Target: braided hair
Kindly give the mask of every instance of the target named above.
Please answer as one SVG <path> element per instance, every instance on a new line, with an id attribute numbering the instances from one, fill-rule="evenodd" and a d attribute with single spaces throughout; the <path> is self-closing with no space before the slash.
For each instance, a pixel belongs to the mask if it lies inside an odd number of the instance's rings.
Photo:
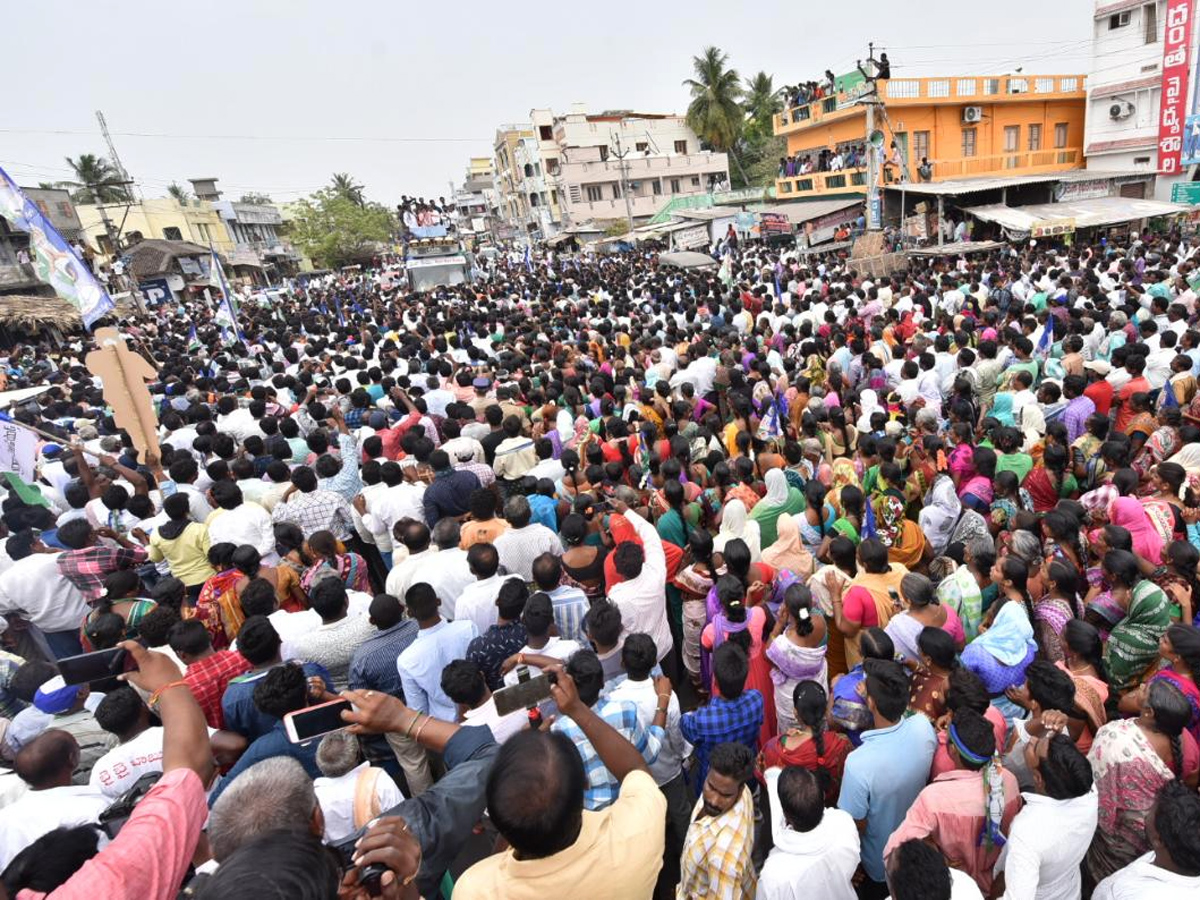
<path id="1" fill-rule="evenodd" d="M 1190 720 L 1192 711 L 1189 701 L 1177 687 L 1165 679 L 1159 678 L 1150 682 L 1146 701 L 1146 705 L 1154 714 L 1155 728 L 1169 739 L 1173 756 L 1171 768 L 1179 778 L 1183 776 L 1183 756 L 1181 735 Z"/>
<path id="2" fill-rule="evenodd" d="M 823 793 L 827 792 L 832 781 L 832 774 L 825 759 L 826 751 L 825 733 L 827 729 L 827 695 L 823 686 L 816 681 L 806 680 L 797 683 L 793 690 L 792 697 L 796 720 L 810 729 L 814 746 L 817 752 L 817 767 L 816 771 Z"/>

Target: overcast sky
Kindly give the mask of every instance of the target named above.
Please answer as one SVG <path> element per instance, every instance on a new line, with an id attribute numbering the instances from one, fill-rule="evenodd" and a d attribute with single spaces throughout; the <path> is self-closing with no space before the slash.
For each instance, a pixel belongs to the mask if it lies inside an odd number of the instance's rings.
<path id="1" fill-rule="evenodd" d="M 712 43 L 722 48 L 743 77 L 765 69 L 780 85 L 850 70 L 871 39 L 888 50 L 895 76 L 1003 73 L 1022 65 L 1027 74 L 1089 71 L 1092 0 L 1009 0 L 999 5 L 946 0 L 855 0 L 851 2 L 631 2 L 500 4 L 461 0 L 431 2 L 210 0 L 204 3 L 39 0 L 4 4 L 7 85 L 0 107 L 0 164 L 23 186 L 70 177 L 63 156 L 107 152 L 94 113 L 103 109 L 122 160 L 146 197 L 161 196 L 170 182 L 215 175 L 228 196 L 259 189 L 284 202 L 321 187 L 335 171 L 347 171 L 366 186 L 368 198 L 394 205 L 400 194 L 446 195 L 450 180 L 460 182 L 470 155 L 491 155 L 494 132 L 501 123 L 527 121 L 530 108 L 564 109 L 577 100 L 593 110 L 618 109 L 684 113 L 689 97 L 680 82 L 691 74 L 691 57 Z"/>

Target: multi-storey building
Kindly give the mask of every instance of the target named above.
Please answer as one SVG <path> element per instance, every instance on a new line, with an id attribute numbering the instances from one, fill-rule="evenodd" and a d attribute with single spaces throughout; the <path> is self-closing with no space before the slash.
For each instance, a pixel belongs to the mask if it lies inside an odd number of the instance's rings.
<path id="1" fill-rule="evenodd" d="M 1196 84 L 1197 72 L 1196 19 L 1200 12 L 1198 0 L 1096 0 L 1093 16 L 1092 71 L 1088 77 L 1088 107 L 1085 149 L 1088 170 L 1159 173 L 1154 182 L 1155 199 L 1172 200 L 1174 185 L 1190 180 L 1188 159 L 1200 156 L 1200 146 L 1186 134 L 1193 129 L 1200 137 L 1200 92 Z M 1127 191 L 1137 192 L 1145 181 L 1127 185 Z"/>

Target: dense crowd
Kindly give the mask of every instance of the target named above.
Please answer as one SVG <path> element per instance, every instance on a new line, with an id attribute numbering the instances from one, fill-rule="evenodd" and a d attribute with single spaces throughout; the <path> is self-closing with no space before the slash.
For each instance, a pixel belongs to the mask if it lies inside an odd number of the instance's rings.
<path id="1" fill-rule="evenodd" d="M 484 897 L 959 898 L 1200 897 L 1200 630 L 1195 626 L 1200 538 L 1199 239 L 1147 232 L 1064 246 L 1030 242 L 964 258 L 915 259 L 888 277 L 870 278 L 841 256 L 802 257 L 742 240 L 706 269 L 673 270 L 648 253 L 499 262 L 489 282 L 411 295 L 376 270 L 323 276 L 269 305 L 243 304 L 235 336 L 200 302 L 170 304 L 120 324 L 131 346 L 152 362 L 161 454 L 140 454 L 112 421 L 100 385 L 82 366 L 89 338 L 12 347 L 4 364 L 8 388 L 47 387 L 9 412 L 42 432 L 36 485 L 12 482 L 2 508 L 0 703 L 0 870 L 7 895 L 22 898 L 215 897 Z M 122 645 L 138 669 L 88 685 L 67 685 L 55 660 Z M 288 740 L 285 718 L 340 695 L 353 701 L 343 728 L 306 743 Z M 552 675 L 547 691 L 509 710 L 540 673 Z"/>

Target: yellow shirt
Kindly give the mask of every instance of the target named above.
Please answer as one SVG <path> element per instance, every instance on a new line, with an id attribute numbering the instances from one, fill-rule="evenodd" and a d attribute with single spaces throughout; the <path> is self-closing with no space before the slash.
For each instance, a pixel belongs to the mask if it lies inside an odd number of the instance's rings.
<path id="1" fill-rule="evenodd" d="M 580 835 L 572 846 L 548 858 L 518 861 L 511 850 L 485 858 L 469 868 L 455 884 L 454 900 L 548 900 L 552 898 L 585 897 L 589 900 L 641 900 L 652 896 L 664 852 L 666 801 L 650 774 L 635 770 L 623 780 L 618 801 L 600 812 L 583 811 Z"/>
<path id="2" fill-rule="evenodd" d="M 157 529 L 150 537 L 148 556 L 152 562 L 167 561 L 172 575 L 178 578 L 188 587 L 201 584 L 216 573 L 208 562 L 207 556 L 210 545 L 208 528 L 202 524 L 193 522 L 188 524 L 180 535 L 173 540 L 164 540 Z"/>

